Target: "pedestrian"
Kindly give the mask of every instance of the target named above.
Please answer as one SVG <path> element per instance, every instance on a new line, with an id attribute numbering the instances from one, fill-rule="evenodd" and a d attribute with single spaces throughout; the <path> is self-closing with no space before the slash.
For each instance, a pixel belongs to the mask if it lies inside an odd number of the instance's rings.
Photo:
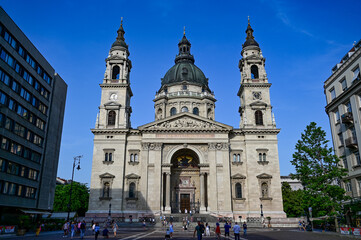
<path id="1" fill-rule="evenodd" d="M 106 225 L 103 231 L 103 234 L 102 234 L 104 238 L 109 238 L 109 229 L 108 231 L 107 227 Z"/>
<path id="2" fill-rule="evenodd" d="M 40 233 L 41 229 L 41 224 L 39 221 L 36 226 L 36 237 L 38 237 Z"/>
<path id="3" fill-rule="evenodd" d="M 71 240 L 73 238 L 75 234 L 75 230 L 76 226 L 75 227 L 75 222 L 72 222 L 70 227 L 71 233 Z"/>
<path id="4" fill-rule="evenodd" d="M 170 239 L 171 237 L 170 236 L 170 232 L 168 227 L 166 230 L 165 239 Z"/>
<path id="5" fill-rule="evenodd" d="M 93 222 L 92 226 L 92 230 L 93 236 L 95 234 L 95 230 L 96 224 L 97 223 Z"/>
<path id="6" fill-rule="evenodd" d="M 146 230 L 146 223 L 144 219 L 142 225 L 143 225 L 143 229 Z"/>
<path id="7" fill-rule="evenodd" d="M 174 229 L 173 228 L 173 224 L 174 223 L 170 222 L 169 227 L 170 234 L 170 238 L 174 237 L 173 236 Z"/>
<path id="8" fill-rule="evenodd" d="M 83 220 L 80 225 L 80 235 L 81 239 L 83 239 L 85 234 L 86 228 L 86 224 L 84 220 Z"/>
<path id="9" fill-rule="evenodd" d="M 183 220 L 183 230 L 186 231 L 187 229 L 187 224 L 185 220 Z"/>
<path id="10" fill-rule="evenodd" d="M 225 226 L 224 224 L 225 234 L 225 238 L 226 236 L 228 240 L 229 238 L 229 233 L 231 226 L 231 224 L 230 226 L 226 220 Z"/>
<path id="11" fill-rule="evenodd" d="M 236 240 L 240 240 L 240 233 L 241 229 L 237 222 L 235 222 L 235 224 L 233 228 L 235 239 Z"/>
<path id="12" fill-rule="evenodd" d="M 95 229 L 94 227 L 95 236 L 95 240 L 99 239 L 98 238 L 98 236 L 100 232 L 100 228 L 98 223 L 95 223 Z"/>
<path id="13" fill-rule="evenodd" d="M 299 231 L 302 231 L 302 223 L 300 219 L 299 221 L 299 225 L 298 223 L 299 227 Z"/>
<path id="14" fill-rule="evenodd" d="M 206 223 L 206 236 L 210 236 L 210 225 L 209 227 L 208 223 Z"/>
<path id="15" fill-rule="evenodd" d="M 198 225 L 196 226 L 193 234 L 193 238 L 194 238 L 196 233 L 197 233 L 197 238 L 198 240 L 202 240 L 202 229 L 201 222 L 198 221 Z"/>
<path id="16" fill-rule="evenodd" d="M 302 223 L 302 227 L 305 232 L 306 230 L 306 224 L 304 220 Z"/>
<path id="17" fill-rule="evenodd" d="M 64 233 L 63 237 L 67 237 L 68 233 L 68 225 L 69 227 L 68 222 L 65 222 L 62 228 L 64 232 Z"/>
<path id="18" fill-rule="evenodd" d="M 221 239 L 221 235 L 220 237 L 221 233 L 219 224 L 217 221 L 216 225 L 216 229 L 215 231 L 216 237 L 216 239 L 219 239 L 217 240 Z"/>
<path id="19" fill-rule="evenodd" d="M 114 239 L 115 237 L 116 239 L 117 230 L 118 226 L 116 222 L 114 220 L 112 228 L 113 228 Z"/>
<path id="20" fill-rule="evenodd" d="M 247 236 L 247 225 L 245 221 L 244 222 L 243 227 L 244 235 L 242 236 Z"/>
<path id="21" fill-rule="evenodd" d="M 205 228 L 204 224 L 201 220 L 200 224 L 201 223 L 200 227 L 201 226 L 202 237 L 203 235 L 204 237 Z"/>

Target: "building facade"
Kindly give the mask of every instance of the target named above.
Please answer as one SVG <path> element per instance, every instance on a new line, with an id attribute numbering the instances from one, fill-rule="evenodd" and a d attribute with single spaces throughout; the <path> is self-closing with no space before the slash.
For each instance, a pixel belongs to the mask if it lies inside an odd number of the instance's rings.
<path id="1" fill-rule="evenodd" d="M 66 84 L 26 36 L 0 6 L 0 139 L 1 143 L 0 152 L 0 213 L 14 212 L 14 209 L 23 209 L 41 211 L 52 210 L 63 122 L 67 88 Z"/>
<path id="2" fill-rule="evenodd" d="M 348 176 L 344 178 L 344 185 L 347 195 L 353 198 L 361 198 L 361 161 L 359 151 L 361 147 L 361 115 L 360 111 L 361 107 L 361 78 L 360 74 L 361 58 L 361 40 L 353 46 L 353 47 L 332 70 L 332 75 L 325 81 L 324 86 L 327 104 L 325 108 L 329 118 L 331 129 L 333 144 L 335 153 L 341 160 L 341 165 L 348 170 Z"/>
<path id="3" fill-rule="evenodd" d="M 192 212 L 229 217 L 259 217 L 262 203 L 265 216 L 284 217 L 279 167 L 277 135 L 281 131 L 277 127 L 273 116 L 269 90 L 271 85 L 268 81 L 265 69 L 265 61 L 258 43 L 254 39 L 250 23 L 246 31 L 247 37 L 242 50 L 242 59 L 238 62 L 241 73 L 241 82 L 238 94 L 240 101 L 240 127 L 234 128 L 215 120 L 215 96 L 209 87 L 205 74 L 194 64 L 195 60 L 190 51 L 191 45 L 185 34 L 178 44 L 179 52 L 175 59 L 175 65 L 169 69 L 161 81 L 161 86 L 154 99 L 155 121 L 135 128 L 131 128 L 130 118 L 132 111 L 130 100 L 133 95 L 130 85 L 130 73 L 132 66 L 129 56 L 129 50 L 124 37 L 125 32 L 121 23 L 117 37 L 110 50 L 106 63 L 106 69 L 101 87 L 102 94 L 95 128 L 91 130 L 94 135 L 94 147 L 88 217 L 106 217 L 111 209 L 112 217 L 135 218 L 152 215 Z"/>
<path id="4" fill-rule="evenodd" d="M 283 176 L 279 177 L 281 178 L 281 184 L 286 183 L 288 183 L 293 191 L 302 190 L 303 188 L 303 187 L 300 181 L 296 179 L 292 179 L 292 177 L 290 176 Z"/>

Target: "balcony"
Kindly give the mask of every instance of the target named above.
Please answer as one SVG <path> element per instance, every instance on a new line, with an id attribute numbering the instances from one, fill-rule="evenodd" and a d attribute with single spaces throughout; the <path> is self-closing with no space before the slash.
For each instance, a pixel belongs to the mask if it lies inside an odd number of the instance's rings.
<path id="1" fill-rule="evenodd" d="M 346 146 L 346 147 L 354 149 L 357 149 L 358 148 L 357 139 L 354 137 L 350 137 L 345 140 Z"/>
<path id="2" fill-rule="evenodd" d="M 342 123 L 347 124 L 353 124 L 353 117 L 351 112 L 348 112 L 346 113 L 341 116 L 342 122 Z"/>

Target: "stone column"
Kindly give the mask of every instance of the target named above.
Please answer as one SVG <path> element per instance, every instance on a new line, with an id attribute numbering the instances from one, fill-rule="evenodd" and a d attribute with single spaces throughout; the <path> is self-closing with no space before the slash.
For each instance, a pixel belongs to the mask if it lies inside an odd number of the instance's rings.
<path id="1" fill-rule="evenodd" d="M 205 185 L 204 178 L 205 174 L 206 173 L 202 172 L 200 174 L 200 193 L 201 197 L 200 206 L 200 212 L 204 212 L 206 211 L 205 202 Z"/>
<path id="2" fill-rule="evenodd" d="M 170 177 L 171 173 L 167 172 L 169 173 L 166 173 L 166 198 L 165 211 L 170 213 L 171 209 L 170 202 L 170 190 L 171 192 L 170 183 Z"/>

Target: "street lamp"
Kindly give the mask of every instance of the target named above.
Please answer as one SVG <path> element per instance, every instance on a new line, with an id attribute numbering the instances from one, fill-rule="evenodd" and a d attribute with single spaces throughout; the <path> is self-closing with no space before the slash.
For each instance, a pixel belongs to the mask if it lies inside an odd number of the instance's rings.
<path id="1" fill-rule="evenodd" d="M 69 201 L 67 207 L 68 208 L 67 221 L 69 221 L 71 205 L 72 189 L 74 175 L 74 171 L 76 164 L 77 166 L 76 170 L 80 170 L 80 160 L 83 156 L 82 155 L 74 157 L 74 159 L 72 171 L 72 176 L 70 188 L 70 192 Z"/>
<path id="2" fill-rule="evenodd" d="M 263 205 L 262 204 L 260 205 L 261 211 L 261 217 L 265 216 L 263 214 Z"/>

